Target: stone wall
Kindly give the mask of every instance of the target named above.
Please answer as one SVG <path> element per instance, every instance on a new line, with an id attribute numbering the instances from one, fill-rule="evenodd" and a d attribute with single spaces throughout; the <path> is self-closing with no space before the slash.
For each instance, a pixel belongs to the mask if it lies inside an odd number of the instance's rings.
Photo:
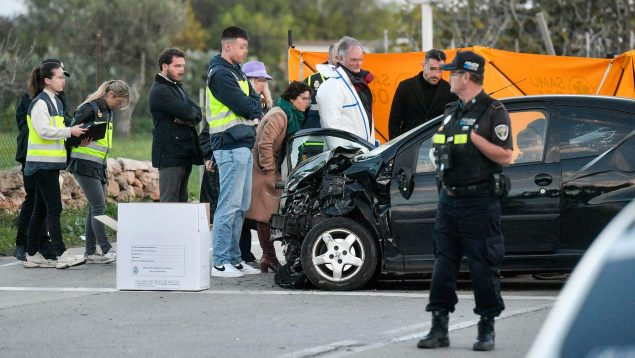
<path id="1" fill-rule="evenodd" d="M 159 201 L 158 169 L 152 167 L 150 162 L 122 158 L 114 159 L 110 158 L 108 162 L 108 181 L 107 185 L 108 199 L 118 202 L 129 202 L 149 198 L 154 201 Z M 7 171 L 0 171 L 0 208 L 12 212 L 19 210 L 26 194 L 23 185 L 22 175 L 19 166 Z M 65 171 L 60 171 L 60 183 L 62 190 L 62 198 L 63 206 L 76 208 L 83 207 L 86 201 L 82 191 L 72 174 Z"/>

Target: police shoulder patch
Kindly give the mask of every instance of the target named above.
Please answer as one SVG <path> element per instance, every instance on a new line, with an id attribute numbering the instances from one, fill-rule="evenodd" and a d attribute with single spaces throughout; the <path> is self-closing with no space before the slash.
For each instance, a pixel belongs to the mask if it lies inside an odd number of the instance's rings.
<path id="1" fill-rule="evenodd" d="M 509 126 L 505 124 L 500 124 L 502 125 L 497 125 L 494 129 L 496 135 L 500 140 L 504 141 L 508 138 L 509 132 Z"/>

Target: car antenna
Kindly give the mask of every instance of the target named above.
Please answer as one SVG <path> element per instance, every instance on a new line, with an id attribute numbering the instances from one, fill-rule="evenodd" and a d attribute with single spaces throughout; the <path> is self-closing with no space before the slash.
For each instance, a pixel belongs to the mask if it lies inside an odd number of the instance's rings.
<path id="1" fill-rule="evenodd" d="M 512 86 L 516 86 L 519 83 L 527 79 L 527 77 L 516 82 L 510 84 L 495 91 L 491 92 L 488 94 L 489 96 L 493 95 L 493 94 L 503 90 Z"/>

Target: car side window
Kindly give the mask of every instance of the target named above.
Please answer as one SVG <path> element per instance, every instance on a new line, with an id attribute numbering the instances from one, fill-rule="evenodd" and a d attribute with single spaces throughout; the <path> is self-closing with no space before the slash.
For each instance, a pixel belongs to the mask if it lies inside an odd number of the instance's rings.
<path id="1" fill-rule="evenodd" d="M 419 151 L 416 168 L 416 173 L 425 173 L 432 172 L 436 171 L 436 166 L 434 156 L 434 152 L 432 144 L 432 137 L 429 137 L 422 142 Z"/>
<path id="2" fill-rule="evenodd" d="M 580 107 L 567 107 L 561 106 L 560 111 L 560 158 L 564 159 L 577 158 L 589 156 L 596 156 L 611 148 L 621 140 L 628 134 L 632 126 L 628 124 L 633 120 L 627 113 L 598 108 Z"/>
<path id="3" fill-rule="evenodd" d="M 543 161 L 545 150 L 546 135 L 548 126 L 548 116 L 546 111 L 542 110 L 524 110 L 510 112 L 511 125 L 514 138 L 513 157 L 514 158 L 512 164 L 518 164 Z"/>

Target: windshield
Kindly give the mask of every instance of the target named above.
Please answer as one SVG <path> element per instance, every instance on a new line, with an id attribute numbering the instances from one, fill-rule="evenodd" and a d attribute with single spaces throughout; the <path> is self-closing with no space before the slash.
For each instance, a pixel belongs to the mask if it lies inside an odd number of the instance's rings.
<path id="1" fill-rule="evenodd" d="M 284 179 L 296 168 L 303 163 L 310 160 L 319 155 L 339 147 L 352 147 L 361 149 L 362 152 L 368 152 L 370 144 L 359 143 L 351 138 L 346 138 L 335 135 L 331 131 L 327 133 L 314 132 L 306 135 L 301 135 L 288 141 L 286 152 L 286 157 L 282 164 L 281 168 L 282 178 Z"/>
<path id="2" fill-rule="evenodd" d="M 442 116 L 438 116 L 396 137 L 376 148 L 363 155 L 363 157 L 368 158 L 380 155 L 382 153 L 386 150 L 390 148 L 396 143 L 400 141 L 414 131 L 418 130 L 420 128 L 426 127 L 432 124 L 435 120 Z"/>

